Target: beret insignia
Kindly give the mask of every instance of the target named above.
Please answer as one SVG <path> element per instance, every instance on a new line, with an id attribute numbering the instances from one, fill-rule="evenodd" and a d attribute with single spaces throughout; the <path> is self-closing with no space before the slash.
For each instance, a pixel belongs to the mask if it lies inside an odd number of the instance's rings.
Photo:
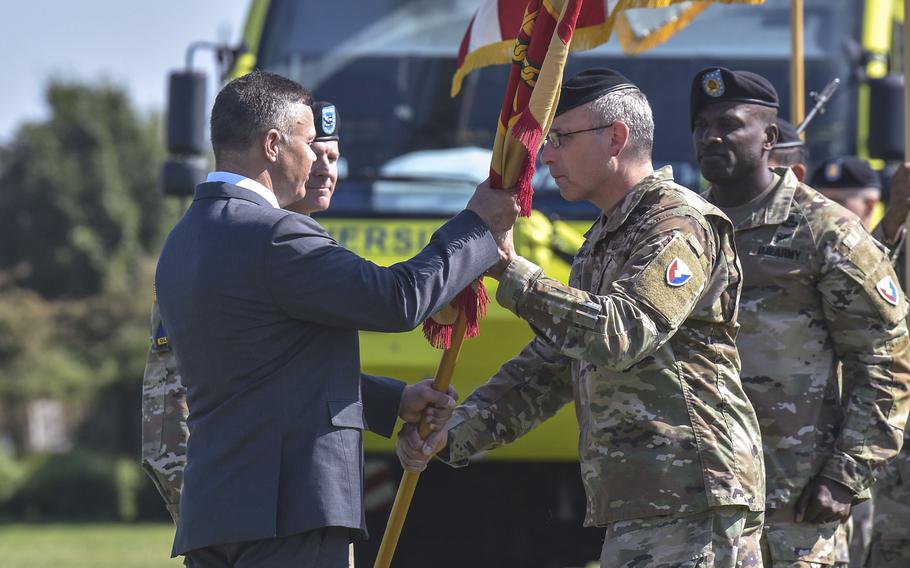
<path id="1" fill-rule="evenodd" d="M 725 85 L 720 70 L 718 69 L 704 75 L 702 79 L 702 86 L 705 93 L 712 97 L 719 97 L 723 95 L 725 91 Z"/>

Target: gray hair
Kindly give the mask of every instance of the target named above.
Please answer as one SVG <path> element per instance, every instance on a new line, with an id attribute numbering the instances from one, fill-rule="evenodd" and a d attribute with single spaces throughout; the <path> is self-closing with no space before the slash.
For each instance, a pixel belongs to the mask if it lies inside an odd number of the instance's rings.
<path id="1" fill-rule="evenodd" d="M 212 144 L 217 159 L 223 152 L 242 151 L 254 144 L 257 137 L 272 128 L 278 130 L 286 141 L 293 127 L 293 107 L 298 104 L 312 105 L 313 101 L 309 91 L 294 81 L 272 73 L 261 71 L 255 71 L 249 74 L 231 81 L 221 91 L 216 98 L 210 119 Z"/>
<path id="2" fill-rule="evenodd" d="M 589 107 L 593 118 L 600 124 L 608 124 L 619 120 L 629 127 L 629 138 L 625 150 L 632 158 L 650 161 L 653 147 L 654 125 L 652 110 L 644 93 L 637 89 L 625 89 L 605 94 L 591 102 Z"/>

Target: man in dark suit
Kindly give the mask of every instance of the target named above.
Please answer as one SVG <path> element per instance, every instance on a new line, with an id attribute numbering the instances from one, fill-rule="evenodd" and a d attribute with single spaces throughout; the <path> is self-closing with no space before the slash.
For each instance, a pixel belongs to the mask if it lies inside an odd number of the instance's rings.
<path id="1" fill-rule="evenodd" d="M 445 414 L 448 398 L 423 395 L 397 381 L 360 374 L 357 330 L 409 331 L 446 304 L 469 283 L 501 259 L 495 241 L 510 228 L 518 212 L 513 194 L 480 185 L 465 209 L 437 231 L 426 248 L 411 260 L 383 269 L 342 248 L 311 218 L 281 209 L 302 197 L 314 156 L 310 146 L 315 136 L 310 94 L 299 84 L 274 74 L 257 72 L 229 83 L 218 95 L 210 119 L 217 171 L 197 188 L 194 202 L 166 240 L 155 281 L 162 318 L 182 368 L 188 395 L 190 432 L 180 516 L 172 554 L 186 554 L 189 566 L 347 566 L 349 533 L 365 531 L 362 502 L 362 428 L 389 436 L 398 415 L 411 421 Z"/>

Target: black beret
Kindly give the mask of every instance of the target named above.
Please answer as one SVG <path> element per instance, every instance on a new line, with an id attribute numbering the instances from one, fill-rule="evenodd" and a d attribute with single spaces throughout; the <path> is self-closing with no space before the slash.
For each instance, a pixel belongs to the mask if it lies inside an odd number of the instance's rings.
<path id="1" fill-rule="evenodd" d="M 860 189 L 873 187 L 881 189 L 882 185 L 880 177 L 865 160 L 852 155 L 828 160 L 822 163 L 812 174 L 809 185 L 815 188 L 847 188 Z"/>
<path id="2" fill-rule="evenodd" d="M 596 99 L 610 92 L 629 89 L 637 89 L 637 86 L 624 76 L 614 70 L 602 68 L 584 70 L 564 82 L 562 87 L 559 101 L 556 111 L 556 116 Z"/>
<path id="3" fill-rule="evenodd" d="M 314 118 L 316 133 L 315 141 L 322 141 L 339 140 L 340 120 L 338 113 L 334 104 L 324 101 L 313 102 L 312 107 Z"/>
<path id="4" fill-rule="evenodd" d="M 782 118 L 778 117 L 776 122 L 778 127 L 779 135 L 777 143 L 773 147 L 773 149 L 784 149 L 798 147 L 804 147 L 805 143 L 802 139 L 793 125 L 788 121 Z"/>
<path id="5" fill-rule="evenodd" d="M 697 73 L 693 79 L 690 92 L 690 126 L 694 127 L 694 120 L 696 116 L 704 107 L 715 103 L 734 102 L 758 105 L 778 109 L 779 105 L 778 95 L 772 84 L 762 76 L 748 71 L 732 70 L 720 67 L 712 67 L 703 69 Z"/>

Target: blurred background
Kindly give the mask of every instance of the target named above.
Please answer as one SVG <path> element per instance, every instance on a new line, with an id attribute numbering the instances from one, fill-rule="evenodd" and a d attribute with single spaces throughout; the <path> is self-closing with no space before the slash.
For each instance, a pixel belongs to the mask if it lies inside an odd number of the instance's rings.
<path id="1" fill-rule="evenodd" d="M 243 0 L 213 0 L 138 2 L 102 0 L 66 1 L 3 2 L 0 12 L 0 40 L 6 88 L 0 89 L 0 567 L 82 566 L 164 566 L 181 564 L 168 559 L 173 529 L 159 496 L 139 467 L 140 431 L 140 388 L 148 341 L 148 321 L 156 253 L 186 202 L 162 197 L 157 186 L 164 151 L 162 118 L 165 106 L 167 70 L 182 66 L 187 45 L 196 40 L 237 41 L 250 2 Z M 214 59 L 198 56 L 197 67 L 211 76 L 210 97 L 215 91 Z"/>

